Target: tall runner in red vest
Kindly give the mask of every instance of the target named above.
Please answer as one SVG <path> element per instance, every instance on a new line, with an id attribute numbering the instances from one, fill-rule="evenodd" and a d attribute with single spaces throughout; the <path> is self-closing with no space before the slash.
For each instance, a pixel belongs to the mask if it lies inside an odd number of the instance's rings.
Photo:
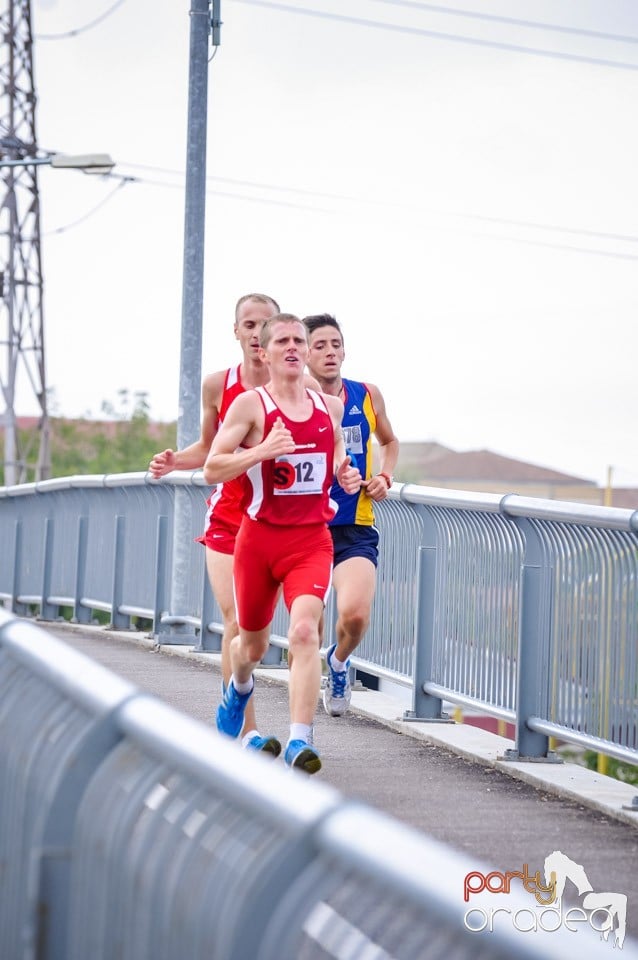
<path id="1" fill-rule="evenodd" d="M 336 397 L 325 396 L 305 387 L 304 368 L 308 355 L 308 335 L 305 325 L 294 315 L 282 314 L 268 319 L 261 331 L 262 356 L 270 370 L 270 381 L 264 386 L 244 393 L 234 400 L 212 446 L 203 469 L 207 483 L 221 483 L 240 477 L 244 492 L 244 515 L 236 543 L 233 575 L 240 635 L 231 642 L 232 676 L 217 712 L 217 729 L 230 736 L 238 737 L 244 722 L 244 714 L 254 688 L 253 672 L 267 649 L 271 622 L 281 585 L 290 617 L 288 640 L 292 661 L 290 671 L 290 732 L 285 754 L 286 764 L 313 774 L 321 768 L 321 759 L 309 739 L 320 688 L 319 624 L 331 584 L 333 546 L 327 523 L 335 513 L 336 503 L 329 496 L 334 476 L 348 494 L 360 489 L 361 475 L 346 456 L 340 427 L 344 404 Z"/>
<path id="2" fill-rule="evenodd" d="M 264 384 L 269 380 L 270 373 L 261 356 L 259 342 L 260 331 L 265 320 L 279 312 L 279 306 L 274 299 L 264 294 L 252 293 L 241 297 L 236 304 L 234 332 L 242 351 L 242 362 L 236 366 L 208 374 L 202 382 L 202 417 L 200 439 L 181 451 L 165 450 L 154 455 L 149 465 L 149 471 L 155 479 L 175 470 L 194 470 L 202 467 L 232 400 L 242 392 Z M 206 547 L 206 563 L 210 584 L 221 613 L 223 626 L 221 658 L 223 682 L 227 684 L 231 675 L 230 642 L 238 632 L 232 586 L 232 570 L 235 541 L 242 517 L 240 498 L 242 488 L 238 480 L 218 486 L 209 499 L 205 531 L 199 539 Z M 282 747 L 276 738 L 260 735 L 257 729 L 254 706 L 251 701 L 246 711 L 243 741 L 244 746 L 278 755 Z"/>

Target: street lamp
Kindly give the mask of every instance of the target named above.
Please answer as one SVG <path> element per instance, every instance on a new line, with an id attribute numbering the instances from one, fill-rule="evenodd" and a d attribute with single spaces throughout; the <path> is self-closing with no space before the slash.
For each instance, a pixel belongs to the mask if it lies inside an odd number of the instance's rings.
<path id="1" fill-rule="evenodd" d="M 108 174 L 113 168 L 115 164 L 109 154 L 94 154 L 76 155 L 52 154 L 46 157 L 27 157 L 11 160 L 0 160 L 0 168 L 8 167 L 40 165 L 49 165 L 56 168 L 66 168 L 77 169 L 89 174 Z"/>

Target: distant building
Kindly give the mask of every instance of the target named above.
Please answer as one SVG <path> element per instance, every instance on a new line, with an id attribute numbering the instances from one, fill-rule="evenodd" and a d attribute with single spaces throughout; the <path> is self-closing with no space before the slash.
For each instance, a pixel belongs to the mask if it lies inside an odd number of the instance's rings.
<path id="1" fill-rule="evenodd" d="M 638 509 L 638 487 L 630 487 L 626 488 L 612 487 L 612 505 L 617 507 L 635 510 Z"/>
<path id="2" fill-rule="evenodd" d="M 436 442 L 401 442 L 400 455 L 395 472 L 395 480 L 443 488 L 502 494 L 513 493 L 537 498 L 563 500 L 603 505 L 606 491 L 592 481 L 483 450 L 457 452 Z M 612 505 L 638 510 L 638 488 L 612 489 Z"/>

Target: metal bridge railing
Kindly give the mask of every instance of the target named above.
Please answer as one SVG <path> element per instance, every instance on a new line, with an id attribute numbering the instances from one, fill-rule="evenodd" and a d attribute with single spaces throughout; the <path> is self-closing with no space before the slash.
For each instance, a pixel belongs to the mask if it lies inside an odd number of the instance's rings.
<path id="1" fill-rule="evenodd" d="M 352 960 L 445 960 L 527 958 L 557 960 L 573 954 L 574 934 L 552 923 L 547 934 L 531 937 L 507 921 L 488 929 L 469 916 L 464 896 L 467 874 L 479 870 L 487 877 L 490 868 L 455 852 L 398 822 L 257 754 L 251 755 L 213 730 L 136 689 L 33 624 L 0 611 L 0 954 L 11 960 L 243 960 L 348 958 Z M 600 934 L 580 924 L 577 953 L 585 960 L 600 956 Z M 529 916 L 530 897 L 514 889 L 508 897 L 508 912 Z M 626 941 L 622 956 L 636 960 L 636 945 Z"/>
<path id="2" fill-rule="evenodd" d="M 376 510 L 381 539 L 377 589 L 370 627 L 352 662 L 358 671 L 412 690 L 411 718 L 441 720 L 444 699 L 516 723 L 516 758 L 548 758 L 549 737 L 572 741 L 629 762 L 638 763 L 638 512 L 579 504 L 396 484 Z M 158 483 L 143 473 L 93 477 L 75 477 L 0 489 L 0 600 L 14 612 L 54 619 L 64 607 L 81 623 L 106 610 L 113 628 L 126 629 L 142 617 L 160 643 L 191 643 L 201 651 L 220 650 L 221 617 L 207 583 L 203 549 L 195 540 L 203 526 L 207 489 L 199 472 L 170 474 Z M 172 609 L 171 576 L 176 489 L 180 494 L 180 524 L 189 527 L 188 564 L 180 572 L 179 609 Z M 281 602 L 275 614 L 268 663 L 279 666 L 286 643 L 288 617 Z M 333 596 L 326 612 L 329 638 L 335 615 Z M 181 636 L 176 626 L 185 625 L 189 632 Z"/>

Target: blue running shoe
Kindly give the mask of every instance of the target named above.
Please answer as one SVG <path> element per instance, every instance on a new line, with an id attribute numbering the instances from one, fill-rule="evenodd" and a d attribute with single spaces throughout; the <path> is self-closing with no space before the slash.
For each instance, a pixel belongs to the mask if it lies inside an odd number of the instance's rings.
<path id="1" fill-rule="evenodd" d="M 346 660 L 346 669 L 338 672 L 331 667 L 330 659 L 336 649 L 336 643 L 329 648 L 326 657 L 328 673 L 323 693 L 323 702 L 326 712 L 331 716 L 342 716 L 347 712 L 351 699 L 351 686 L 349 672 L 350 660 Z"/>
<path id="2" fill-rule="evenodd" d="M 300 739 L 296 739 L 290 741 L 287 745 L 284 758 L 285 762 L 288 767 L 300 770 L 308 774 L 313 774 L 318 772 L 321 768 L 321 759 L 316 749 L 305 741 Z"/>
<path id="3" fill-rule="evenodd" d="M 272 755 L 274 757 L 278 757 L 281 752 L 281 744 L 277 738 L 273 736 L 268 736 L 264 737 L 256 733 L 244 746 L 244 749 L 247 749 L 261 752 Z"/>
<path id="4" fill-rule="evenodd" d="M 216 712 L 216 726 L 219 731 L 233 738 L 238 736 L 243 726 L 246 704 L 252 695 L 254 688 L 247 694 L 238 694 L 231 680 L 227 688 L 222 701 Z"/>

